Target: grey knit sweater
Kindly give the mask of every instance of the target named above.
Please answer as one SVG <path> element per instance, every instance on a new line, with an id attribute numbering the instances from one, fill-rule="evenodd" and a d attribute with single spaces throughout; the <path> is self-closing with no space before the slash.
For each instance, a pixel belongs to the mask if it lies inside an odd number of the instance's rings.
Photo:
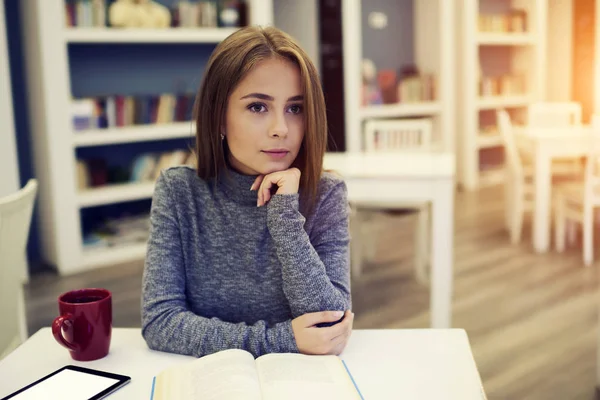
<path id="1" fill-rule="evenodd" d="M 319 193 L 314 212 L 306 218 L 299 211 L 299 195 L 274 195 L 266 206 L 256 207 L 257 194 L 249 189 L 255 177 L 242 175 L 230 170 L 216 184 L 198 179 L 195 170 L 187 167 L 174 167 L 163 172 L 156 184 L 151 213 L 151 229 L 143 278 L 142 299 L 142 334 L 151 349 L 200 357 L 229 348 L 245 349 L 255 356 L 275 352 L 298 352 L 291 326 L 291 319 L 307 313 L 326 310 L 350 310 L 348 207 L 345 183 L 331 174 L 324 173 L 319 184 Z"/>

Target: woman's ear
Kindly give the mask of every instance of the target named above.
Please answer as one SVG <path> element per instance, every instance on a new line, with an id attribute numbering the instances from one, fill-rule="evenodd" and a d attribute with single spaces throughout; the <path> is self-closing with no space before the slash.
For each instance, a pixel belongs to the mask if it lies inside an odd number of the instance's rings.
<path id="1" fill-rule="evenodd" d="M 222 136 L 226 136 L 226 123 L 224 120 L 220 125 L 220 135 Z"/>

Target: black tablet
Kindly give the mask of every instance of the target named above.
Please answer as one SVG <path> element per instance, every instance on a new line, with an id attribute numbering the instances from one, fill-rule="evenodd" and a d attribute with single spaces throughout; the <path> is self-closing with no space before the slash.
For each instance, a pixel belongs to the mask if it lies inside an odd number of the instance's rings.
<path id="1" fill-rule="evenodd" d="M 70 365 L 62 368 L 48 375 L 0 400 L 95 400 L 102 399 L 120 388 L 131 381 L 131 377 Z"/>

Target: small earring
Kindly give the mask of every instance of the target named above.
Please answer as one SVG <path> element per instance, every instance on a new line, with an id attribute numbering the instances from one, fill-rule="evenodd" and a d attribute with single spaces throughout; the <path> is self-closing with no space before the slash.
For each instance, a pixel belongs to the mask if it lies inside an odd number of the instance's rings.
<path id="1" fill-rule="evenodd" d="M 225 136 L 222 134 L 220 134 L 220 137 L 222 141 L 224 140 Z"/>

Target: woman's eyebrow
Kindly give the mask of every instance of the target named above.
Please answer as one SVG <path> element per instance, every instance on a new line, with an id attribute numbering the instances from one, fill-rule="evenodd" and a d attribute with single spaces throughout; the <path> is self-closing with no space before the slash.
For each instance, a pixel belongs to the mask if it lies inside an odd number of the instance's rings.
<path id="1" fill-rule="evenodd" d="M 260 93 L 251 93 L 241 97 L 241 99 L 252 98 L 257 98 L 263 100 L 273 101 L 274 99 L 273 97 L 266 94 Z"/>
<path id="2" fill-rule="evenodd" d="M 263 93 L 250 93 L 240 98 L 242 101 L 242 99 L 251 98 L 255 98 L 268 101 L 274 101 L 274 97 L 271 96 Z M 296 95 L 296 96 L 289 97 L 287 101 L 296 101 L 303 100 L 305 96 L 301 95 Z"/>

